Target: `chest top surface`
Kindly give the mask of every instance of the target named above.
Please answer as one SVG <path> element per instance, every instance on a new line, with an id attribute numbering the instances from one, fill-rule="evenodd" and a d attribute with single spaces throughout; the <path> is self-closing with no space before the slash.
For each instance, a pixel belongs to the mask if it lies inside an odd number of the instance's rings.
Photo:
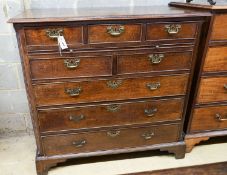
<path id="1" fill-rule="evenodd" d="M 145 7 L 130 7 L 100 8 L 89 8 L 67 9 L 39 9 L 27 10 L 15 17 L 10 19 L 8 22 L 13 23 L 32 23 L 53 22 L 76 21 L 89 21 L 98 20 L 102 21 L 108 20 L 131 19 L 139 19 L 162 18 L 186 17 L 209 16 L 210 14 L 206 12 L 200 12 L 187 9 L 182 9 L 173 7 L 163 6 L 147 6 Z"/>

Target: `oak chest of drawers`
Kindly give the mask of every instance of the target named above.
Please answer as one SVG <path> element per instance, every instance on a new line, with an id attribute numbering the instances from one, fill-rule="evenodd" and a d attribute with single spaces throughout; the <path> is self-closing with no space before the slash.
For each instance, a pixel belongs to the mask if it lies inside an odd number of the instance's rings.
<path id="1" fill-rule="evenodd" d="M 38 10 L 26 11 L 21 15 L 10 20 L 16 29 L 24 72 L 25 80 L 37 144 L 37 155 L 36 162 L 38 175 L 46 174 L 49 168 L 67 159 L 103 155 L 158 149 L 175 154 L 176 158 L 183 158 L 185 153 L 185 144 L 183 140 L 183 126 L 192 80 L 201 31 L 204 24 L 207 20 L 208 14 L 166 7 L 149 7 L 139 7 L 132 9 L 123 8 L 115 9 L 103 9 L 47 10 Z M 68 49 L 61 49 L 60 40 L 64 36 Z"/>
<path id="2" fill-rule="evenodd" d="M 227 136 L 227 61 L 226 57 L 227 51 L 227 7 L 225 2 L 219 1 L 213 6 L 204 1 L 202 5 L 192 1 L 191 3 L 171 3 L 172 5 L 182 7 L 188 7 L 193 8 L 197 10 L 202 10 L 209 11 L 212 15 L 208 26 L 207 27 L 207 31 L 203 40 L 203 44 L 201 44 L 201 51 L 200 58 L 197 63 L 198 67 L 196 72 L 194 88 L 194 96 L 192 95 L 193 100 L 191 105 L 192 107 L 188 108 L 189 120 L 188 127 L 185 139 L 187 146 L 187 152 L 190 152 L 196 144 L 200 143 L 201 141 L 205 141 L 212 137 L 223 136 Z"/>

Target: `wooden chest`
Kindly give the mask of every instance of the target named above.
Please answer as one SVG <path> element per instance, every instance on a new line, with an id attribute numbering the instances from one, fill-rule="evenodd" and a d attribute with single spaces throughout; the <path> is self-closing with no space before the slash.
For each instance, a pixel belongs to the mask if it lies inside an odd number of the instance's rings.
<path id="1" fill-rule="evenodd" d="M 17 35 L 24 72 L 25 80 L 37 144 L 37 156 L 36 161 L 38 174 L 42 175 L 47 173 L 48 169 L 58 163 L 71 158 L 75 158 L 158 149 L 175 153 L 176 158 L 183 158 L 185 153 L 185 145 L 183 139 L 183 124 L 191 88 L 198 47 L 203 26 L 210 14 L 204 13 L 198 13 L 187 10 L 179 10 L 175 8 L 162 7 L 158 10 L 154 7 L 139 7 L 132 9 L 100 9 L 56 10 L 38 10 L 26 11 L 21 15 L 10 20 L 14 25 Z M 60 49 L 60 38 L 64 37 L 68 47 L 67 49 Z"/>
<path id="2" fill-rule="evenodd" d="M 185 138 L 187 146 L 187 152 L 190 152 L 194 146 L 196 144 L 202 141 L 207 140 L 211 137 L 222 136 L 227 135 L 227 66 L 227 60 L 226 56 L 227 52 L 227 8 L 226 4 L 221 1 L 219 3 L 217 0 L 217 4 L 213 6 L 209 5 L 205 5 L 208 2 L 204 2 L 204 5 L 201 5 L 192 2 L 187 4 L 181 3 L 170 3 L 175 6 L 190 7 L 199 10 L 203 9 L 212 13 L 212 16 L 210 20 L 209 26 L 207 26 L 207 31 L 204 37 L 204 41 L 201 45 L 201 51 L 200 58 L 197 63 L 198 69 L 195 77 L 194 88 L 195 86 L 194 95 L 192 101 L 192 108 L 188 109 L 189 120 L 186 137 Z"/>

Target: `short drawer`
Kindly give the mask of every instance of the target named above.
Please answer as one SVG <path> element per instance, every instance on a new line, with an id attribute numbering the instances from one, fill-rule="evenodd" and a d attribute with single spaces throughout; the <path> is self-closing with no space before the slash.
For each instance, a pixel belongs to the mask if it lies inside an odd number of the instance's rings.
<path id="1" fill-rule="evenodd" d="M 184 101 L 183 99 L 173 99 L 171 100 L 154 100 L 134 102 L 122 103 L 118 103 L 98 105 L 90 106 L 76 107 L 72 107 L 49 110 L 40 110 L 38 115 L 39 119 L 39 124 L 41 132 L 55 131 L 66 130 L 70 130 L 84 128 L 111 126 L 121 125 L 140 124 L 158 122 L 167 121 L 171 121 L 180 120 L 182 116 Z"/>
<path id="2" fill-rule="evenodd" d="M 34 50 L 37 46 L 37 48 L 44 49 L 48 46 L 55 46 L 55 49 L 58 49 L 58 43 L 57 36 L 62 35 L 60 36 L 64 36 L 66 42 L 69 46 L 72 45 L 81 45 L 83 42 L 83 36 L 82 27 L 80 26 L 66 27 L 68 26 L 47 26 L 45 27 L 40 27 L 26 28 L 24 29 L 26 41 L 26 45 L 30 47 L 34 47 Z"/>
<path id="3" fill-rule="evenodd" d="M 225 76 L 221 77 L 212 77 L 202 78 L 201 81 L 198 93 L 197 102 L 198 103 L 205 103 L 214 102 L 227 101 L 227 77 Z"/>
<path id="4" fill-rule="evenodd" d="M 147 24 L 147 40 L 153 40 L 178 39 L 192 39 L 196 38 L 198 31 L 198 23 L 150 23 L 152 24 Z"/>
<path id="5" fill-rule="evenodd" d="M 227 24 L 227 15 L 223 14 L 219 15 L 215 15 L 213 24 L 211 36 L 211 40 L 227 40 L 227 30 L 226 32 Z"/>
<path id="6" fill-rule="evenodd" d="M 169 143 L 173 142 L 178 141 L 179 135 L 179 131 L 180 125 L 175 124 L 173 125 L 167 125 L 153 126 L 137 128 L 130 128 L 112 129 L 100 131 L 92 132 L 78 133 L 66 135 L 60 135 L 43 137 L 42 139 L 44 150 L 45 155 L 49 156 L 53 155 L 81 153 L 100 151 L 129 148 L 146 146 L 156 144 L 165 143 Z"/>
<path id="7" fill-rule="evenodd" d="M 182 75 L 164 76 L 154 77 L 134 78 L 120 79 L 102 80 L 98 80 L 78 82 L 57 83 L 37 85 L 33 87 L 37 105 L 39 106 L 52 105 L 69 104 L 102 101 L 123 100 L 128 99 L 147 98 L 164 96 L 185 95 L 186 91 L 188 79 L 188 74 L 184 74 Z"/>
<path id="8" fill-rule="evenodd" d="M 141 41 L 141 37 L 142 33 L 141 24 L 102 24 L 100 25 L 89 25 L 88 28 L 88 42 L 91 43 L 115 43 L 124 42 Z"/>
<path id="9" fill-rule="evenodd" d="M 117 61 L 118 65 L 118 74 L 122 74 L 141 73 L 151 72 L 164 71 L 185 70 L 189 70 L 191 66 L 192 56 L 192 52 L 173 52 L 161 53 L 149 52 L 147 53 L 142 53 L 118 55 Z"/>
<path id="10" fill-rule="evenodd" d="M 197 108 L 194 110 L 193 115 L 190 131 L 192 132 L 210 130 L 214 130 L 227 129 L 227 106 L 225 105 L 221 106 L 217 106 L 207 107 Z"/>
<path id="11" fill-rule="evenodd" d="M 227 71 L 227 57 L 226 55 L 227 51 L 227 47 L 212 47 L 208 49 L 207 57 L 206 55 L 203 71 L 206 72 L 212 72 Z"/>
<path id="12" fill-rule="evenodd" d="M 39 79 L 47 79 L 68 78 L 86 77 L 103 76 L 108 76 L 112 75 L 112 63 L 113 61 L 112 56 L 103 56 L 99 55 L 101 56 L 86 56 L 64 57 L 55 57 L 41 58 L 31 59 L 30 61 L 31 69 L 31 73 L 32 79 L 38 80 Z"/>

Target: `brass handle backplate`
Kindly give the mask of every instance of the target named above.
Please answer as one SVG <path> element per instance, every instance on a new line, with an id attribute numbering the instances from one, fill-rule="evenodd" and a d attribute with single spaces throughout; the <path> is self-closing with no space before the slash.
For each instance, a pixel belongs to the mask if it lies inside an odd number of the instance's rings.
<path id="1" fill-rule="evenodd" d="M 119 136 L 120 135 L 120 131 L 108 131 L 107 134 L 108 136 L 113 138 Z"/>
<path id="2" fill-rule="evenodd" d="M 69 116 L 69 120 L 71 121 L 78 122 L 85 119 L 85 116 L 84 115 L 81 115 L 77 116 Z"/>
<path id="3" fill-rule="evenodd" d="M 74 69 L 78 67 L 80 63 L 80 59 L 65 59 L 64 62 L 65 67 L 67 67 L 69 69 Z"/>
<path id="4" fill-rule="evenodd" d="M 149 60 L 151 64 L 158 64 L 163 60 L 164 56 L 164 54 L 151 54 L 148 56 L 148 60 Z"/>
<path id="5" fill-rule="evenodd" d="M 46 31 L 46 35 L 50 38 L 54 39 L 58 38 L 58 37 L 63 35 L 63 31 L 65 30 L 61 29 L 57 28 L 59 29 L 47 29 Z"/>
<path id="6" fill-rule="evenodd" d="M 72 89 L 71 88 L 67 88 L 65 89 L 65 93 L 72 97 L 74 97 L 79 96 L 82 91 L 82 88 L 81 87 L 77 87 Z"/>
<path id="7" fill-rule="evenodd" d="M 149 140 L 150 139 L 155 135 L 153 131 L 147 131 L 149 132 L 145 132 L 145 133 L 141 135 L 145 140 Z"/>
<path id="8" fill-rule="evenodd" d="M 151 109 L 146 109 L 144 110 L 145 116 L 146 114 L 149 118 L 150 117 L 154 116 L 157 111 L 158 111 L 157 108 L 153 108 Z"/>
<path id="9" fill-rule="evenodd" d="M 107 106 L 107 111 L 112 112 L 118 112 L 120 109 L 120 105 L 114 104 L 112 105 Z"/>
<path id="10" fill-rule="evenodd" d="M 122 83 L 124 81 L 120 80 L 114 80 L 112 81 L 107 81 L 107 86 L 113 89 L 115 89 L 119 87 Z"/>
<path id="11" fill-rule="evenodd" d="M 224 89 L 227 90 L 227 84 L 224 84 Z"/>
<path id="12" fill-rule="evenodd" d="M 124 34 L 125 30 L 124 26 L 108 26 L 107 29 L 107 33 L 111 35 L 112 36 L 120 36 L 123 32 Z"/>
<path id="13" fill-rule="evenodd" d="M 161 85 L 160 82 L 156 82 L 158 83 L 147 83 L 147 85 L 146 85 L 148 89 L 152 91 L 155 90 L 159 89 Z"/>
<path id="14" fill-rule="evenodd" d="M 221 114 L 217 113 L 215 116 L 215 118 L 219 121 L 227 121 L 227 116 L 222 116 Z"/>
<path id="15" fill-rule="evenodd" d="M 168 25 L 165 25 L 165 29 L 167 32 L 167 33 L 171 35 L 178 34 L 181 28 L 181 25 L 177 24 L 172 24 Z"/>
<path id="16" fill-rule="evenodd" d="M 83 140 L 74 141 L 72 144 L 76 147 L 83 147 L 87 142 L 87 141 L 83 139 Z"/>

